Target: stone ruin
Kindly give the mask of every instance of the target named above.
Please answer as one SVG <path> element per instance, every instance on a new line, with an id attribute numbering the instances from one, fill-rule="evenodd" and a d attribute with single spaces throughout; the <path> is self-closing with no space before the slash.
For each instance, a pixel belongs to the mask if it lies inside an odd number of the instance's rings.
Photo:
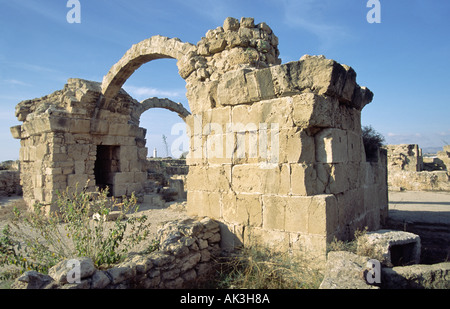
<path id="1" fill-rule="evenodd" d="M 439 151 L 434 157 L 423 157 L 422 150 L 417 144 L 402 144 L 398 145 L 386 145 L 388 164 L 388 184 L 389 190 L 396 191 L 408 190 L 419 191 L 450 191 L 450 175 L 449 171 L 450 163 L 450 145 L 443 146 L 443 151 Z"/>
<path id="2" fill-rule="evenodd" d="M 149 108 L 162 107 L 177 113 L 186 122 L 190 145 L 187 161 L 189 168 L 187 179 L 187 211 L 190 216 L 206 216 L 221 222 L 222 248 L 260 242 L 286 252 L 305 253 L 324 262 L 328 242 L 334 239 L 350 239 L 358 228 L 378 229 L 387 217 L 386 157 L 381 152 L 378 162 L 366 162 L 361 132 L 361 111 L 373 98 L 372 92 L 356 83 L 356 73 L 352 68 L 321 56 L 303 56 L 300 60 L 282 64 L 279 57 L 278 38 L 266 23 L 255 24 L 253 18 L 227 18 L 222 26 L 209 31 L 196 45 L 173 38 L 155 36 L 133 45 L 110 70 L 101 83 L 71 78 L 63 89 L 38 99 L 23 101 L 17 105 L 16 116 L 22 125 L 11 128 L 12 135 L 21 141 L 20 160 L 24 199 L 30 205 L 37 202 L 52 206 L 58 190 L 86 186 L 90 190 L 108 186 L 113 196 L 129 195 L 133 192 L 143 195 L 148 176 L 145 129 L 139 126 L 140 115 Z M 190 111 L 167 99 L 151 98 L 142 102 L 136 101 L 120 87 L 143 64 L 161 58 L 176 58 L 180 76 L 185 80 Z"/>

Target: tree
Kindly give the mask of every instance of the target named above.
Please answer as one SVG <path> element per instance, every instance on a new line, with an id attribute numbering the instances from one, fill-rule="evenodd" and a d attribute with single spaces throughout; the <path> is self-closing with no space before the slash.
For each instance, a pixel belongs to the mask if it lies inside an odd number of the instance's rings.
<path id="1" fill-rule="evenodd" d="M 369 161 L 376 161 L 378 158 L 378 149 L 382 147 L 385 140 L 384 136 L 382 135 L 378 132 L 373 129 L 372 126 L 363 126 L 362 129 L 362 137 L 365 150 L 366 154 L 366 160 Z"/>

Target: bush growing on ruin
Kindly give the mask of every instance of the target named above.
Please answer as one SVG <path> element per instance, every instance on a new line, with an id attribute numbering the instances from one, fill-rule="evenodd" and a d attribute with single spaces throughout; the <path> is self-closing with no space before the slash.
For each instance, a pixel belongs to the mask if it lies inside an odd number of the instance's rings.
<path id="1" fill-rule="evenodd" d="M 138 207 L 136 206 L 137 200 L 134 194 L 129 198 L 124 197 L 121 201 L 108 197 L 108 191 L 87 192 L 83 189 L 80 193 L 76 190 L 72 193 L 67 190 L 59 194 L 56 203 L 58 211 L 47 214 L 45 208 L 37 203 L 31 213 L 24 213 L 15 208 L 15 219 L 11 225 L 6 227 L 0 240 L 0 264 L 7 265 L 14 265 L 19 268 L 21 272 L 32 270 L 47 273 L 50 268 L 62 259 L 85 256 L 91 258 L 97 267 L 105 267 L 123 260 L 131 249 L 147 237 L 148 230 L 147 215 L 137 215 Z M 115 219 L 109 221 L 111 212 L 117 209 Z"/>
<path id="2" fill-rule="evenodd" d="M 378 132 L 371 126 L 366 126 L 362 127 L 362 134 L 363 142 L 366 154 L 366 157 L 367 161 L 376 161 L 378 158 L 378 149 L 382 147 L 385 140 L 383 135 L 382 135 Z"/>

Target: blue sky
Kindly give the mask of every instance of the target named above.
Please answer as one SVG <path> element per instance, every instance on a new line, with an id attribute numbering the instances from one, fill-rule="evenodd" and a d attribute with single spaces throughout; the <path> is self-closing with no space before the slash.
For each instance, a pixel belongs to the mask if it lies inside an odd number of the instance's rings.
<path id="1" fill-rule="evenodd" d="M 375 95 L 372 103 L 365 107 L 362 114 L 363 125 L 370 125 L 385 136 L 387 144 L 417 143 L 422 147 L 441 147 L 450 141 L 450 33 L 450 1 L 438 0 L 381 0 L 381 24 L 367 23 L 367 0 L 250 0 L 228 1 L 172 0 L 159 1 L 147 0 L 81 0 L 81 24 L 67 23 L 67 0 L 0 0 L 0 145 L 0 161 L 18 158 L 20 143 L 12 138 L 8 128 L 21 123 L 14 116 L 14 108 L 20 101 L 44 96 L 62 88 L 70 77 L 99 81 L 132 45 L 154 35 L 176 37 L 195 44 L 208 30 L 221 26 L 226 17 L 254 17 L 256 23 L 266 22 L 279 38 L 280 57 L 284 63 L 297 60 L 304 54 L 322 55 L 353 67 L 357 73 L 357 82 L 373 91 Z M 145 64 L 125 83 L 124 88 L 139 101 L 153 96 L 167 97 L 186 106 L 185 83 L 178 74 L 175 60 L 165 59 Z M 165 154 L 161 134 L 167 135 L 169 146 L 178 135 L 171 135 L 172 126 L 181 121 L 176 115 L 166 110 L 152 109 L 142 116 L 140 125 L 148 129 L 147 144 L 150 154 L 155 146 L 160 154 Z"/>

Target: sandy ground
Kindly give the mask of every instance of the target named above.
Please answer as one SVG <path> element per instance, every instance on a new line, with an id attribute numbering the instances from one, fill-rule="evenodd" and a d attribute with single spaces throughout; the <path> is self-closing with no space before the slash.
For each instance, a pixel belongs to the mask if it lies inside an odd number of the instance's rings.
<path id="1" fill-rule="evenodd" d="M 389 192 L 389 215 L 387 228 L 411 232 L 420 236 L 422 248 L 421 253 L 421 264 L 433 264 L 446 261 L 450 261 L 450 192 L 404 191 L 406 192 Z"/>
<path id="2" fill-rule="evenodd" d="M 146 214 L 152 224 L 152 230 L 156 230 L 158 225 L 164 222 L 184 218 L 186 217 L 185 208 L 182 201 L 177 201 L 173 202 L 167 203 L 164 207 L 157 207 L 147 204 L 141 204 L 139 209 L 139 213 Z M 14 206 L 16 206 L 20 209 L 24 210 L 25 208 L 22 197 L 18 196 L 13 196 L 11 197 L 0 197 L 0 227 L 4 226 L 12 216 L 11 212 Z"/>
<path id="3" fill-rule="evenodd" d="M 145 250 L 152 241 L 161 225 L 170 221 L 187 218 L 184 201 L 175 201 L 177 202 L 166 203 L 164 207 L 157 207 L 147 204 L 140 204 L 139 210 L 135 215 L 147 215 L 148 221 L 146 222 L 150 224 L 148 229 L 149 233 L 148 238 L 133 249 L 137 252 Z M 26 206 L 21 197 L 16 196 L 14 197 L 0 197 L 0 232 L 4 226 L 10 222 L 13 216 L 12 211 L 15 206 L 26 212 Z M 108 222 L 108 224 L 113 224 L 112 222 Z"/>
<path id="4" fill-rule="evenodd" d="M 402 220 L 414 223 L 422 223 L 450 225 L 450 192 L 439 192 L 417 191 L 406 191 L 404 192 L 389 192 L 389 218 L 396 220 Z"/>

